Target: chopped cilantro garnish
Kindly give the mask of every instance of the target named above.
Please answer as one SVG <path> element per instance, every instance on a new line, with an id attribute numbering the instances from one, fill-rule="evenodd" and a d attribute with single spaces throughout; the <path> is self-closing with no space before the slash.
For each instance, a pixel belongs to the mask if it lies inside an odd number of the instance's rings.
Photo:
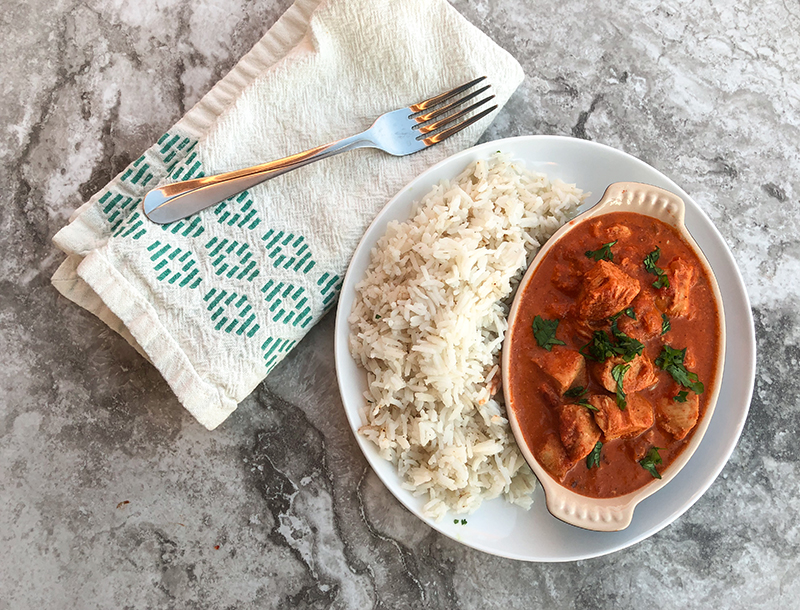
<path id="1" fill-rule="evenodd" d="M 629 362 L 637 355 L 641 354 L 644 346 L 641 342 L 629 336 L 625 333 L 619 330 L 618 325 L 618 319 L 624 313 L 635 320 L 635 314 L 631 315 L 628 311 L 633 312 L 632 308 L 629 307 L 610 318 L 611 324 L 611 332 L 616 341 L 615 351 L 622 356 L 625 362 Z"/>
<path id="2" fill-rule="evenodd" d="M 612 329 L 616 328 L 617 321 L 623 314 L 632 319 L 636 321 L 636 315 L 633 307 L 628 307 L 612 315 L 609 319 L 612 326 Z"/>
<path id="3" fill-rule="evenodd" d="M 616 384 L 616 400 L 618 407 L 623 411 L 626 407 L 627 403 L 625 393 L 623 389 L 623 380 L 624 376 L 631 367 L 629 364 L 618 364 L 612 368 L 611 374 Z"/>
<path id="4" fill-rule="evenodd" d="M 639 464 L 655 478 L 660 479 L 662 478 L 656 467 L 657 464 L 661 464 L 663 460 L 659 454 L 659 449 L 663 448 L 652 447 L 643 459 L 639 460 Z"/>
<path id="5" fill-rule="evenodd" d="M 681 391 L 675 396 L 674 396 L 673 400 L 677 402 L 683 403 L 687 402 L 688 391 L 683 390 L 685 391 Z"/>
<path id="6" fill-rule="evenodd" d="M 556 331 L 560 320 L 547 320 L 538 315 L 534 319 L 532 325 L 534 336 L 539 346 L 551 352 L 553 346 L 558 345 L 565 345 L 564 342 L 556 338 Z"/>
<path id="7" fill-rule="evenodd" d="M 575 386 L 564 392 L 564 396 L 570 398 L 579 398 L 588 392 L 587 388 L 580 386 Z"/>
<path id="8" fill-rule="evenodd" d="M 580 405 L 597 412 L 597 408 L 592 405 L 586 400 L 581 397 L 585 396 L 588 392 L 588 388 L 581 386 L 575 386 L 563 393 L 566 398 L 576 399 L 574 404 Z"/>
<path id="9" fill-rule="evenodd" d="M 581 354 L 590 359 L 595 361 L 602 362 L 616 354 L 613 344 L 605 331 L 595 331 L 591 341 L 579 350 Z"/>
<path id="10" fill-rule="evenodd" d="M 586 251 L 585 254 L 586 257 L 594 259 L 596 261 L 605 260 L 609 261 L 613 261 L 613 254 L 611 251 L 611 247 L 617 243 L 617 239 L 615 241 L 604 244 L 598 249 L 594 251 Z"/>
<path id="11" fill-rule="evenodd" d="M 620 331 L 616 327 L 616 319 L 612 323 L 612 332 L 615 342 L 612 342 L 611 337 L 606 331 L 595 331 L 591 341 L 579 350 L 581 354 L 588 358 L 599 362 L 603 362 L 610 357 L 621 356 L 625 362 L 629 362 L 637 355 L 641 354 L 644 347 L 642 343 Z"/>
<path id="12" fill-rule="evenodd" d="M 647 271 L 657 276 L 657 279 L 651 284 L 657 289 L 670 286 L 669 280 L 664 270 L 657 266 L 656 264 L 660 256 L 660 248 L 657 247 L 654 251 L 648 254 L 643 261 L 644 266 Z"/>
<path id="13" fill-rule="evenodd" d="M 654 363 L 661 369 L 667 371 L 678 384 L 691 390 L 698 394 L 704 393 L 704 384 L 698 380 L 697 374 L 686 369 L 683 363 L 686 355 L 686 347 L 682 350 L 674 349 L 668 345 L 664 345 L 661 353 Z"/>
<path id="14" fill-rule="evenodd" d="M 659 275 L 657 279 L 652 283 L 652 286 L 657 289 L 670 287 L 670 283 L 668 278 L 666 274 L 662 274 L 664 275 Z"/>
<path id="15" fill-rule="evenodd" d="M 660 256 L 660 248 L 657 248 L 646 256 L 643 261 L 644 266 L 646 270 L 650 273 L 657 275 L 661 275 L 664 273 L 663 269 L 659 268 L 656 264 Z"/>
<path id="16" fill-rule="evenodd" d="M 663 335 L 670 330 L 671 330 L 671 323 L 669 319 L 666 314 L 662 313 L 662 326 L 661 335 Z"/>
<path id="17" fill-rule="evenodd" d="M 625 362 L 629 362 L 636 356 L 641 354 L 644 347 L 642 343 L 619 330 L 618 325 L 618 317 L 625 312 L 620 312 L 610 318 L 611 326 L 611 335 L 604 331 L 595 331 L 591 341 L 579 350 L 581 354 L 590 359 L 600 362 L 614 356 L 621 356 Z"/>
<path id="18" fill-rule="evenodd" d="M 595 466 L 599 467 L 600 463 L 601 450 L 603 445 L 603 442 L 597 442 L 594 448 L 587 457 L 586 462 L 587 468 L 590 469 Z"/>
<path id="19" fill-rule="evenodd" d="M 629 362 L 636 356 L 641 354 L 643 350 L 643 344 L 637 340 L 621 332 L 615 333 L 616 345 L 615 349 L 625 362 Z"/>

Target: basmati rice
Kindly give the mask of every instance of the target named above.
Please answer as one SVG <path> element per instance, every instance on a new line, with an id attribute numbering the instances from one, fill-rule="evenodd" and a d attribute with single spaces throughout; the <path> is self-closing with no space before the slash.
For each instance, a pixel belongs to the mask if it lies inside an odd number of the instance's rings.
<path id="1" fill-rule="evenodd" d="M 573 215 L 586 195 L 573 186 L 525 170 L 500 153 L 489 160 L 473 163 L 454 182 L 442 182 L 418 203 L 410 220 L 402 223 L 394 221 L 372 251 L 367 276 L 356 286 L 357 296 L 350 318 L 352 354 L 369 375 L 361 434 L 377 445 L 380 455 L 396 465 L 404 487 L 425 500 L 423 514 L 439 521 L 447 512 L 472 513 L 484 500 L 499 496 L 528 509 L 536 481 L 514 441 L 501 399 L 499 361 L 510 297 L 523 272 L 540 245 Z"/>

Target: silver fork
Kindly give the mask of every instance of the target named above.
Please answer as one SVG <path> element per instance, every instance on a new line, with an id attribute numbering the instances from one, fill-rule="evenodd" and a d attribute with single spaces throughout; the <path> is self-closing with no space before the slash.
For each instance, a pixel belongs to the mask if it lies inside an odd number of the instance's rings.
<path id="1" fill-rule="evenodd" d="M 162 224 L 179 220 L 224 200 L 265 181 L 316 161 L 347 151 L 365 147 L 377 148 L 395 156 L 408 155 L 443 141 L 484 117 L 496 109 L 496 105 L 484 109 L 472 116 L 468 116 L 494 98 L 492 94 L 465 107 L 465 104 L 490 89 L 490 84 L 469 93 L 465 93 L 487 78 L 484 76 L 419 103 L 380 115 L 370 128 L 360 134 L 267 163 L 244 169 L 165 185 L 150 191 L 144 199 L 143 206 L 146 216 L 154 222 Z"/>

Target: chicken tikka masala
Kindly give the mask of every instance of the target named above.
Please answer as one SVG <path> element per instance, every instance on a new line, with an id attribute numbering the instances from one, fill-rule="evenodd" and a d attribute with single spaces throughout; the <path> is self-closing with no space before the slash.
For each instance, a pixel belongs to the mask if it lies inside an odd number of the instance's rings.
<path id="1" fill-rule="evenodd" d="M 706 270 L 695 253 L 674 228 L 655 218 L 631 212 L 612 212 L 581 222 L 567 233 L 545 254 L 521 296 L 510 339 L 509 382 L 510 402 L 524 438 L 539 463 L 564 486 L 582 495 L 601 498 L 621 496 L 639 488 L 661 475 L 684 449 L 706 410 L 708 399 L 704 387 L 713 385 L 720 342 L 720 317 Z"/>

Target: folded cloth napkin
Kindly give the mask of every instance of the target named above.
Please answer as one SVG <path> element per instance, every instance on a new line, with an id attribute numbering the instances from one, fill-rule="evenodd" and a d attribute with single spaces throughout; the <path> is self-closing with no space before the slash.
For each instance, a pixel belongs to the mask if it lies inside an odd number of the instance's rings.
<path id="1" fill-rule="evenodd" d="M 93 313 L 121 335 L 158 368 L 182 404 L 209 430 L 220 424 L 335 302 L 349 260 L 368 223 L 395 192 L 426 168 L 476 141 L 494 116 L 487 117 L 446 142 L 411 156 L 398 158 L 373 149 L 361 149 L 324 160 L 259 185 L 193 217 L 162 226 L 151 223 L 140 209 L 146 191 L 163 183 L 209 175 L 261 163 L 351 135 L 368 127 L 379 114 L 413 103 L 487 74 L 501 107 L 524 77 L 519 64 L 442 0 L 297 0 L 235 68 L 147 151 L 79 209 L 53 240 L 68 255 L 51 280 L 60 293 Z"/>

